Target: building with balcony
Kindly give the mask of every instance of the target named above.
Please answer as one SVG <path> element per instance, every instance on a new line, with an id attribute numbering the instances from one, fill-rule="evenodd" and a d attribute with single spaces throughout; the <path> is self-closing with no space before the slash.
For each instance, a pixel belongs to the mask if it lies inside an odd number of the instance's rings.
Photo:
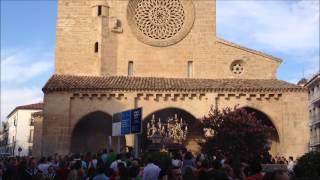
<path id="1" fill-rule="evenodd" d="M 305 86 L 308 88 L 309 96 L 309 106 L 310 124 L 310 150 L 315 151 L 313 150 L 320 151 L 320 73 L 319 73 L 309 80 Z"/>
<path id="2" fill-rule="evenodd" d="M 7 131 L 6 133 L 7 141 L 6 145 L 7 149 L 7 153 L 9 153 L 14 156 L 21 155 L 19 156 L 24 156 L 31 155 L 32 153 L 33 142 L 34 126 L 34 119 L 31 115 L 36 112 L 42 111 L 43 107 L 43 103 L 37 103 L 35 104 L 30 104 L 21 106 L 17 106 L 16 108 L 11 111 L 7 117 Z M 21 150 L 19 153 L 19 149 Z"/>

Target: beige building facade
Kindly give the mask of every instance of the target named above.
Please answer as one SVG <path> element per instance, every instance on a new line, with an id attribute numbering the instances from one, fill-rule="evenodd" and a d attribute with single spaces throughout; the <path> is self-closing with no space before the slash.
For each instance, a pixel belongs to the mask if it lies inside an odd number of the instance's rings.
<path id="1" fill-rule="evenodd" d="M 294 156 L 299 156 L 307 151 L 309 138 L 308 119 L 308 96 L 305 88 L 276 79 L 276 71 L 282 60 L 261 52 L 240 46 L 222 39 L 216 36 L 216 0 L 76 0 L 59 0 L 58 5 L 56 54 L 55 73 L 49 80 L 43 89 L 45 94 L 44 101 L 41 148 L 37 152 L 42 155 L 57 153 L 65 154 L 70 152 L 92 150 L 108 146 L 114 146 L 114 139 L 106 138 L 112 134 L 111 129 L 112 117 L 114 113 L 142 106 L 144 123 L 150 121 L 150 115 L 165 117 L 177 114 L 182 117 L 191 119 L 189 125 L 191 129 L 194 123 L 207 114 L 212 106 L 219 108 L 239 106 L 255 112 L 265 119 L 266 123 L 271 124 L 277 129 L 271 151 L 273 155 Z M 186 147 L 194 150 L 198 149 L 194 136 L 186 142 Z M 131 135 L 122 138 L 122 144 L 133 145 L 134 139 Z"/>

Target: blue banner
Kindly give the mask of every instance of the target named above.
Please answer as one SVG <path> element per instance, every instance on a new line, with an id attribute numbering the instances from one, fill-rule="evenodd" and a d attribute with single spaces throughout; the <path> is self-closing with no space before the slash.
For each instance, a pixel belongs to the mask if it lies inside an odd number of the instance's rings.
<path id="1" fill-rule="evenodd" d="M 136 133 L 141 133 L 142 121 L 142 108 L 136 108 L 138 109 L 133 109 L 131 112 L 131 133 L 138 134 Z"/>
<path id="2" fill-rule="evenodd" d="M 130 134 L 131 132 L 131 111 L 124 111 L 126 112 L 122 112 L 121 115 L 121 135 Z"/>
<path id="3" fill-rule="evenodd" d="M 114 114 L 113 120 L 113 124 L 116 124 L 118 121 L 121 125 L 120 126 L 120 130 L 121 134 L 118 135 L 136 134 L 141 133 L 142 121 L 142 108 L 136 108 L 138 109 L 134 109 L 118 113 Z M 116 129 L 113 129 L 113 131 L 116 131 Z M 115 135 L 116 135 L 116 133 L 112 133 Z"/>

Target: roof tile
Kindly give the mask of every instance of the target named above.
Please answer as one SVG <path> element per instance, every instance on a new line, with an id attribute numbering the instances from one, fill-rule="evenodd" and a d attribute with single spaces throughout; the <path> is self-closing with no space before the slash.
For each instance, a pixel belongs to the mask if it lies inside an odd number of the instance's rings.
<path id="1" fill-rule="evenodd" d="M 180 78 L 167 78 L 145 77 L 110 76 L 82 76 L 60 75 L 53 75 L 46 84 L 43 89 L 44 93 L 59 91 L 68 91 L 81 90 L 79 91 L 92 90 L 96 91 L 99 90 L 124 91 L 276 91 L 283 90 L 305 90 L 305 88 L 283 81 L 274 79 L 202 79 Z"/>

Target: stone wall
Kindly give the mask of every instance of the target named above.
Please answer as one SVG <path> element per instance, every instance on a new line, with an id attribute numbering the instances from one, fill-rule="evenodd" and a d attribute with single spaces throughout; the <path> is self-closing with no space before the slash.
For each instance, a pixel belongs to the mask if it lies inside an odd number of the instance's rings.
<path id="1" fill-rule="evenodd" d="M 57 22 L 56 74 L 87 75 L 128 75 L 128 65 L 129 61 L 133 61 L 133 75 L 138 76 L 169 77 L 187 77 L 187 67 L 188 61 L 193 61 L 193 78 L 245 78 L 258 79 L 275 78 L 276 74 L 276 70 L 280 62 L 269 56 L 264 56 L 260 53 L 254 53 L 240 47 L 236 48 L 220 42 L 216 37 L 216 5 L 214 0 L 193 0 L 194 10 L 194 22 L 190 30 L 188 30 L 186 37 L 174 44 L 169 46 L 154 46 L 143 43 L 137 37 L 133 31 L 128 18 L 128 0 L 109 0 L 107 4 L 106 1 L 88 0 L 75 1 L 73 0 L 59 0 L 59 8 Z M 230 70 L 231 63 L 235 60 L 244 60 L 245 72 L 239 76 L 234 75 Z M 97 17 L 97 5 L 102 5 L 102 15 Z M 95 42 L 99 42 L 99 52 L 95 54 L 94 49 Z"/>
<path id="2" fill-rule="evenodd" d="M 35 115 L 34 118 L 34 130 L 33 141 L 32 156 L 36 157 L 38 158 L 42 156 L 42 151 L 43 129 L 43 115 Z"/>
<path id="3" fill-rule="evenodd" d="M 49 93 L 45 95 L 45 117 L 44 130 L 43 153 L 47 155 L 52 154 L 57 152 L 65 154 L 70 151 L 70 142 L 73 129 L 82 117 L 97 111 L 101 111 L 111 115 L 115 113 L 137 107 L 143 107 L 143 116 L 144 118 L 156 111 L 167 108 L 179 108 L 191 114 L 195 117 L 200 119 L 209 112 L 211 106 L 218 106 L 218 108 L 231 107 L 237 106 L 242 107 L 250 107 L 262 112 L 268 116 L 276 128 L 278 133 L 280 142 L 273 147 L 271 151 L 273 155 L 290 156 L 298 157 L 307 151 L 308 141 L 308 115 L 307 106 L 300 105 L 307 102 L 307 92 L 249 92 L 218 92 L 196 93 L 185 93 L 187 96 L 180 93 L 156 92 L 92 92 L 81 92 L 77 93 Z M 126 136 L 127 145 L 133 145 L 133 136 Z M 299 131 L 299 136 L 296 135 Z M 300 104 L 295 102 L 302 102 Z"/>

